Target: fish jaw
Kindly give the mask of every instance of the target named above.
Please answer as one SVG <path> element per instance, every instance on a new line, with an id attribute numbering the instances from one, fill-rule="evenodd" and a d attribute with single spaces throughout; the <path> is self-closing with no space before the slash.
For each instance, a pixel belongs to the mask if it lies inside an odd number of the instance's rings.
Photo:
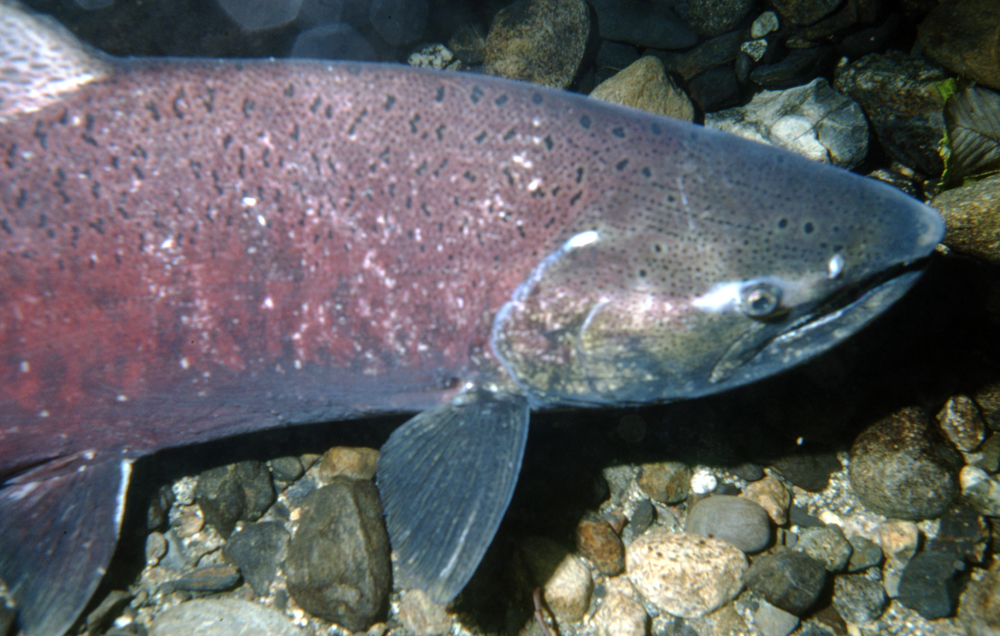
<path id="1" fill-rule="evenodd" d="M 608 192 L 575 228 L 579 231 L 543 259 L 496 316 L 490 341 L 497 357 L 536 406 L 648 403 L 695 397 L 750 383 L 786 370 L 837 345 L 885 311 L 916 282 L 945 230 L 938 212 L 888 186 L 760 144 L 750 144 L 678 122 L 672 132 L 687 163 L 662 168 L 641 198 Z"/>

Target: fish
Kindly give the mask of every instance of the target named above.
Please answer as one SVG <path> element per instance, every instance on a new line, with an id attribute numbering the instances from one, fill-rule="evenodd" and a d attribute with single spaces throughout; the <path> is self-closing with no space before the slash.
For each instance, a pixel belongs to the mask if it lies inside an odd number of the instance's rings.
<path id="1" fill-rule="evenodd" d="M 454 600 L 472 575 L 497 530 L 515 487 L 533 410 L 661 403 L 719 393 L 784 371 L 843 342 L 893 304 L 918 281 L 945 229 L 938 212 L 887 185 L 729 134 L 543 87 L 475 74 L 444 73 L 386 64 L 297 60 L 118 59 L 92 50 L 51 19 L 0 0 L 0 574 L 17 606 L 19 628 L 29 636 L 59 636 L 72 627 L 101 580 L 116 544 L 133 461 L 157 451 L 269 428 L 390 413 L 415 413 L 381 447 L 376 476 L 401 588 L 421 588 L 440 604 Z"/>

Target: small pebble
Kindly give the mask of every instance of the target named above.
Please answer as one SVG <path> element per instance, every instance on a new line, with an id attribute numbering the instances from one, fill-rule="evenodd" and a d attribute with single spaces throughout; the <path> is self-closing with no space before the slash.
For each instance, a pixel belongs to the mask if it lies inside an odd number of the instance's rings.
<path id="1" fill-rule="evenodd" d="M 160 559 L 166 555 L 168 545 L 165 536 L 159 532 L 152 532 L 146 537 L 145 548 L 145 556 L 147 565 L 154 566 L 159 563 Z"/>
<path id="2" fill-rule="evenodd" d="M 325 452 L 320 461 L 318 476 L 320 481 L 325 484 L 331 482 L 334 477 L 341 476 L 353 479 L 366 480 L 374 479 L 378 456 L 378 451 L 370 448 L 334 447 Z"/>
<path id="3" fill-rule="evenodd" d="M 971 452 L 976 450 L 985 438 L 986 426 L 975 403 L 968 396 L 957 396 L 949 399 L 937 415 L 937 419 L 946 438 L 960 450 L 966 452 Z"/>
<path id="4" fill-rule="evenodd" d="M 576 534 L 577 550 L 591 561 L 600 573 L 609 576 L 614 576 L 621 573 L 624 569 L 624 545 L 609 523 L 597 514 L 587 511 L 577 525 Z"/>
<path id="5" fill-rule="evenodd" d="M 878 544 L 861 535 L 851 535 L 848 539 L 852 547 L 852 553 L 847 568 L 849 572 L 855 573 L 880 564 L 883 558 L 882 551 Z"/>
<path id="6" fill-rule="evenodd" d="M 827 525 L 819 528 L 803 528 L 800 534 L 800 539 L 797 543 L 795 549 L 803 552 L 825 565 L 828 572 L 840 572 L 846 567 L 850 559 L 853 549 L 851 544 L 844 535 L 840 527 L 835 525 Z"/>
<path id="7" fill-rule="evenodd" d="M 754 561 L 747 576 L 747 586 L 770 603 L 783 610 L 798 616 L 804 615 L 815 603 L 822 591 L 826 580 L 826 570 L 821 563 L 801 552 L 780 547 L 767 554 L 757 557 Z"/>
<path id="8" fill-rule="evenodd" d="M 164 586 L 172 590 L 179 590 L 191 592 L 218 592 L 228 590 L 237 586 L 241 580 L 240 574 L 236 567 L 229 565 L 210 565 L 208 566 L 200 567 L 175 580 L 167 582 Z"/>
<path id="9" fill-rule="evenodd" d="M 279 612 L 248 601 L 218 598 L 219 599 L 197 599 L 182 603 L 169 609 L 155 619 L 149 627 L 149 636 L 303 636 L 303 632 L 294 626 L 289 619 Z"/>
<path id="10" fill-rule="evenodd" d="M 434 602 L 422 590 L 407 590 L 402 596 L 399 605 L 399 618 L 407 632 L 416 636 L 441 636 L 448 633 L 451 627 L 451 618 L 444 606 Z"/>
<path id="11" fill-rule="evenodd" d="M 551 540 L 540 537 L 529 537 L 520 543 L 519 552 L 532 575 L 533 582 L 530 586 L 542 585 L 545 603 L 560 624 L 572 623 L 581 620 L 589 606 L 594 587 L 590 572 L 582 562 L 561 545 Z"/>
<path id="12" fill-rule="evenodd" d="M 762 600 L 753 614 L 755 626 L 762 636 L 787 636 L 799 625 L 799 618 L 796 616 Z"/>
<path id="13" fill-rule="evenodd" d="M 693 472 L 691 479 L 691 491 L 696 494 L 707 494 L 712 492 L 718 487 L 718 480 L 709 468 L 700 468 Z"/>
<path id="14" fill-rule="evenodd" d="M 728 542 L 747 553 L 757 552 L 765 548 L 771 540 L 770 520 L 765 510 L 758 504 L 748 499 L 726 495 L 714 495 L 699 502 L 689 511 L 685 526 L 685 532 L 721 539 Z"/>
<path id="15" fill-rule="evenodd" d="M 848 623 L 859 625 L 867 624 L 879 618 L 883 611 L 887 601 L 884 589 L 880 582 L 869 579 L 865 575 L 855 574 L 837 576 L 834 580 L 833 606 Z"/>
<path id="16" fill-rule="evenodd" d="M 614 592 L 605 597 L 600 608 L 593 618 L 593 623 L 599 636 L 643 636 L 648 633 L 649 618 L 641 604 L 635 600 L 621 593 Z"/>
<path id="17" fill-rule="evenodd" d="M 692 474 L 691 469 L 685 464 L 678 462 L 643 463 L 639 468 L 637 479 L 637 486 L 651 499 L 666 504 L 675 504 L 684 500 L 687 496 Z"/>
<path id="18" fill-rule="evenodd" d="M 788 522 L 789 507 L 791 503 L 791 494 L 781 481 L 772 475 L 768 475 L 747 485 L 743 492 L 743 497 L 760 505 L 776 525 L 782 526 Z"/>

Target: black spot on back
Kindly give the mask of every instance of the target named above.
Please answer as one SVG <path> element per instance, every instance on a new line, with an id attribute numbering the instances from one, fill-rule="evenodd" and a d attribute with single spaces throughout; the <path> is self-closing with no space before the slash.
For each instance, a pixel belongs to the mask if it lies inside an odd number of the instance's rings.
<path id="1" fill-rule="evenodd" d="M 580 126 L 586 129 L 590 129 L 592 122 L 588 115 L 584 115 L 580 117 L 579 122 Z"/>

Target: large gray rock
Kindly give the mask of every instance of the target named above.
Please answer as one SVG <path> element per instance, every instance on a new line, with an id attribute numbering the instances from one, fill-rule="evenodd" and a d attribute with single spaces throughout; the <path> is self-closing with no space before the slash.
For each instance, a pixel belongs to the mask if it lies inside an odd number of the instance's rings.
<path id="1" fill-rule="evenodd" d="M 959 492 L 957 469 L 960 457 L 944 440 L 923 410 L 916 408 L 905 408 L 870 426 L 857 437 L 851 450 L 850 479 L 854 492 L 868 509 L 891 518 L 911 520 L 934 518 L 945 512 Z"/>
<path id="2" fill-rule="evenodd" d="M 299 525 L 289 545 L 285 566 L 290 594 L 306 611 L 356 632 L 362 632 L 386 616 L 391 588 L 391 568 L 388 537 L 382 516 L 377 490 L 373 482 L 334 477 L 330 484 L 311 493 L 303 500 Z"/>
<path id="3" fill-rule="evenodd" d="M 765 142 L 782 147 L 812 159 L 826 162 L 846 168 L 852 168 L 862 162 L 868 153 L 868 128 L 863 111 L 857 103 L 831 88 L 825 79 L 819 77 L 806 85 L 780 91 L 763 91 L 754 96 L 749 104 L 706 115 L 706 126 L 727 131 L 752 140 Z"/>

